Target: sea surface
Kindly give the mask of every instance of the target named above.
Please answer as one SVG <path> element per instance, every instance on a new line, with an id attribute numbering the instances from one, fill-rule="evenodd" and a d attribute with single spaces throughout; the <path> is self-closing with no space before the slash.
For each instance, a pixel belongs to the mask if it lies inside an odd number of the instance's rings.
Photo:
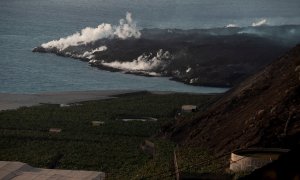
<path id="1" fill-rule="evenodd" d="M 167 78 L 151 77 L 153 78 L 104 71 L 91 67 L 87 63 L 69 58 L 60 57 L 52 54 L 31 53 L 32 48 L 49 41 L 70 35 L 86 27 L 95 27 L 104 22 L 112 24 L 118 24 L 120 19 L 125 17 L 126 12 L 131 12 L 139 28 L 172 28 L 187 29 L 200 28 L 223 27 L 229 24 L 234 24 L 240 26 L 248 26 L 252 23 L 265 18 L 269 25 L 293 24 L 300 24 L 300 0 L 277 1 L 265 0 L 229 0 L 225 1 L 221 0 L 124 0 L 0 0 L 0 92 L 15 93 L 30 93 L 64 91 L 97 90 L 142 90 L 211 93 L 223 92 L 227 89 L 207 87 L 195 87 L 172 81 Z"/>

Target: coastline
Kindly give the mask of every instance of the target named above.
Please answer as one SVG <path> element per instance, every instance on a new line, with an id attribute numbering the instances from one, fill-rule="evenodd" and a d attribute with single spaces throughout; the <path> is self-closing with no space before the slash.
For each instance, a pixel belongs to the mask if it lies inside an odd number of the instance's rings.
<path id="1" fill-rule="evenodd" d="M 111 72 L 121 72 L 125 74 L 130 74 L 147 77 L 165 77 L 172 81 L 194 86 L 209 86 L 225 88 L 233 87 L 271 62 L 298 42 L 280 37 L 290 35 L 285 33 L 293 29 L 300 29 L 299 25 L 291 26 L 273 26 L 251 27 L 221 28 L 184 30 L 182 29 L 141 29 L 141 37 L 136 38 L 130 37 L 126 39 L 114 38 L 102 38 L 83 44 L 79 44 L 71 45 L 64 41 L 59 43 L 55 40 L 56 44 L 47 46 L 43 44 L 32 49 L 32 52 L 45 53 L 51 53 L 63 57 L 67 57 L 80 60 L 87 63 L 92 67 Z M 259 36 L 262 32 L 265 36 Z M 72 36 L 74 41 L 78 40 Z M 296 35 L 293 39 L 297 39 Z M 281 42 L 287 43 L 286 45 Z"/>
<path id="2" fill-rule="evenodd" d="M 54 92 L 40 93 L 28 94 L 6 93 L 0 93 L 0 111 L 7 110 L 16 109 L 24 106 L 28 107 L 43 104 L 63 104 L 76 103 L 86 101 L 97 100 L 101 100 L 113 98 L 113 96 L 130 93 L 135 93 L 139 91 L 129 90 L 116 90 L 106 91 L 102 90 L 104 91 L 80 91 Z"/>
<path id="3" fill-rule="evenodd" d="M 183 92 L 163 91 L 152 91 L 130 90 L 94 90 L 92 91 L 68 91 L 56 92 L 34 93 L 31 94 L 27 93 L 0 93 L 0 111 L 17 109 L 21 107 L 27 107 L 34 106 L 42 104 L 63 104 L 78 103 L 86 101 L 101 100 L 116 98 L 123 95 L 130 94 L 145 92 L 162 95 L 166 94 L 177 93 L 181 93 Z M 199 94 L 197 93 L 184 93 L 187 94 Z M 208 95 L 215 93 L 204 93 Z M 203 93 L 198 93 L 201 94 Z"/>

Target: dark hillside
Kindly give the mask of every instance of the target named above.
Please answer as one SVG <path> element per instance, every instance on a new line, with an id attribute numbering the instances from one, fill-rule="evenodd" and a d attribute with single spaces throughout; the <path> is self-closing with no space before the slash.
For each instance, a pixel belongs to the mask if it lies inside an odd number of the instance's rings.
<path id="1" fill-rule="evenodd" d="M 205 112 L 196 115 L 196 118 L 182 119 L 176 122 L 176 124 L 166 130 L 166 136 L 167 136 L 183 144 L 205 147 L 218 153 L 230 152 L 235 149 L 258 146 L 263 147 L 285 147 L 289 148 L 300 143 L 300 81 L 299 77 L 300 73 L 300 44 L 283 56 L 260 72 L 249 78 L 231 91 Z"/>

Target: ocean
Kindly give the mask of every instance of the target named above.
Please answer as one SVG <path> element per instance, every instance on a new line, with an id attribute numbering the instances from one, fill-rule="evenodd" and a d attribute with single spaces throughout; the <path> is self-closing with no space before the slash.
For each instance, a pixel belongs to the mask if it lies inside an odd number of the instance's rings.
<path id="1" fill-rule="evenodd" d="M 120 19 L 125 17 L 127 11 L 131 13 L 139 28 L 170 28 L 187 29 L 221 27 L 231 24 L 246 26 L 258 21 L 265 20 L 270 25 L 293 24 L 300 24 L 300 0 L 275 1 L 265 0 L 241 1 L 231 0 L 225 1 L 217 0 L 155 0 L 151 1 L 141 0 L 25 0 L 0 0 L 0 93 L 31 93 L 65 91 L 108 90 L 138 90 L 206 93 L 218 93 L 226 91 L 226 88 L 199 87 L 187 85 L 164 78 L 158 77 L 145 77 L 101 70 L 91 67 L 86 63 L 74 59 L 61 57 L 51 54 L 32 53 L 32 49 L 46 42 L 73 34 L 86 27 L 96 27 L 102 23 L 118 24 Z"/>

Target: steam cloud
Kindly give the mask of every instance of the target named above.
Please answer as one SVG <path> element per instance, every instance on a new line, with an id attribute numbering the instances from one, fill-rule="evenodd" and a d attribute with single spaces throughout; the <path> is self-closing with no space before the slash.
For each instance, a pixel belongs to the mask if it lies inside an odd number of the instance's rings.
<path id="1" fill-rule="evenodd" d="M 76 46 L 81 44 L 85 44 L 101 39 L 108 38 L 112 39 L 113 38 L 127 39 L 128 38 L 140 38 L 141 34 L 132 18 L 131 13 L 127 12 L 126 17 L 125 19 L 121 19 L 118 26 L 113 25 L 105 23 L 100 24 L 99 26 L 95 28 L 87 27 L 81 30 L 81 32 L 76 32 L 75 34 L 62 38 L 58 40 L 54 40 L 47 43 L 42 44 L 41 46 L 46 49 L 51 48 L 56 48 L 59 50 L 63 50 L 68 47 L 71 46 Z"/>
<path id="2" fill-rule="evenodd" d="M 168 62 L 168 61 L 171 57 L 170 53 L 167 51 L 163 51 L 161 48 L 156 54 L 154 57 L 152 54 L 148 55 L 143 54 L 136 59 L 135 59 L 131 62 L 124 62 L 114 61 L 109 63 L 105 62 L 100 63 L 105 66 L 114 68 L 122 70 L 137 71 L 150 71 L 157 68 L 162 67 L 164 67 Z"/>
<path id="3" fill-rule="evenodd" d="M 92 55 L 96 52 L 106 51 L 107 49 L 107 47 L 106 46 L 102 46 L 100 47 L 95 49 L 91 51 L 89 51 L 83 52 L 85 53 L 81 56 L 89 59 L 91 59 L 95 56 Z"/>
<path id="4" fill-rule="evenodd" d="M 229 28 L 238 27 L 238 25 L 234 24 L 229 24 L 224 27 Z"/>
<path id="5" fill-rule="evenodd" d="M 268 24 L 267 19 L 259 19 L 261 20 L 252 23 L 251 25 L 252 27 L 256 27 L 266 25 Z M 235 24 L 228 24 L 224 27 L 226 28 L 241 27 L 239 25 Z"/>
<path id="6" fill-rule="evenodd" d="M 258 22 L 253 22 L 252 25 L 254 27 L 265 25 L 267 24 L 267 20 L 265 19 L 261 19 L 263 20 L 259 20 Z"/>

